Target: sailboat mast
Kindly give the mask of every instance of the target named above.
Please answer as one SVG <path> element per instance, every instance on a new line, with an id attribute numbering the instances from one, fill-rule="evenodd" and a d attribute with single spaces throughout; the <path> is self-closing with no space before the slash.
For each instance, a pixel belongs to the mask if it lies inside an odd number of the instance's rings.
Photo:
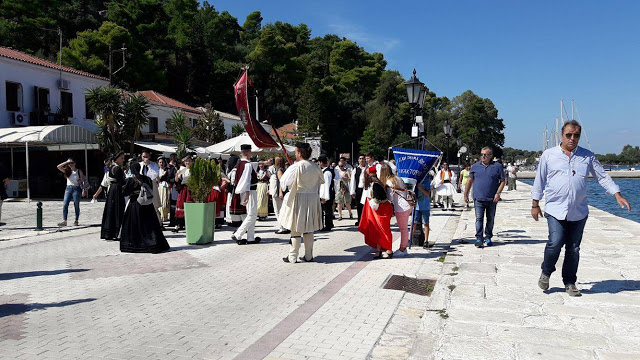
<path id="1" fill-rule="evenodd" d="M 572 98 L 571 102 L 571 106 L 572 110 L 571 115 L 571 120 L 575 120 L 574 113 L 574 101 Z"/>

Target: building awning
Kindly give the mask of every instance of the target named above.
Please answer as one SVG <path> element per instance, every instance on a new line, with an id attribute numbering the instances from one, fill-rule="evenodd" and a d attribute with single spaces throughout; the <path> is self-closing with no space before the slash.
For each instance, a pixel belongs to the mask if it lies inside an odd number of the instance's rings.
<path id="1" fill-rule="evenodd" d="M 162 143 L 150 142 L 136 141 L 135 145 L 151 150 L 157 153 L 161 153 L 165 156 L 169 156 L 172 153 L 177 153 L 177 148 L 174 144 Z M 205 156 L 209 154 L 204 147 L 193 147 L 192 151 L 196 152 L 198 156 Z"/>
<path id="2" fill-rule="evenodd" d="M 87 129 L 77 125 L 52 125 L 50 126 L 37 126 L 17 127 L 0 129 L 0 146 L 5 145 L 23 145 L 27 143 L 34 145 L 51 145 L 74 144 L 97 144 L 96 136 Z"/>

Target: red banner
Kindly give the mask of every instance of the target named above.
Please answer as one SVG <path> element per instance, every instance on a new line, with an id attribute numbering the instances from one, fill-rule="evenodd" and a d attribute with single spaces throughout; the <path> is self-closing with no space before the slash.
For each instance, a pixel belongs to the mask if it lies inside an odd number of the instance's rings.
<path id="1" fill-rule="evenodd" d="M 242 75 L 234 85 L 237 110 L 240 117 L 248 134 L 258 148 L 268 148 L 279 147 L 279 146 L 270 135 L 258 122 L 251 118 L 249 110 L 247 90 L 248 92 L 248 83 L 250 82 L 247 70 L 245 70 Z"/>

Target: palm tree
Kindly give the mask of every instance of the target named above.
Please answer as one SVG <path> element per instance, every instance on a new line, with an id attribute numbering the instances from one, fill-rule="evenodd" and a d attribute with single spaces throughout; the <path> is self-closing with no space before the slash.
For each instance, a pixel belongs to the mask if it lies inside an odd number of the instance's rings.
<path id="1" fill-rule="evenodd" d="M 186 119 L 181 112 L 174 112 L 171 118 L 167 124 L 167 134 L 174 136 L 174 142 L 177 147 L 177 153 L 179 158 L 182 158 L 188 154 L 192 148 L 192 144 L 193 136 L 192 129 L 186 125 Z"/>
<path id="2" fill-rule="evenodd" d="M 149 118 L 149 103 L 146 97 L 139 94 L 133 93 L 125 96 L 123 106 L 123 121 L 125 134 L 129 135 L 130 143 L 130 153 L 134 153 L 134 148 L 135 142 L 140 138 L 142 127 L 148 124 Z"/>
<path id="3" fill-rule="evenodd" d="M 122 97 L 120 89 L 110 86 L 96 87 L 88 90 L 87 95 L 87 102 L 89 107 L 97 116 L 95 122 L 99 129 L 98 137 L 101 147 L 105 152 L 112 153 L 119 151 L 122 147 L 118 139 L 121 127 L 119 122 L 122 112 Z"/>

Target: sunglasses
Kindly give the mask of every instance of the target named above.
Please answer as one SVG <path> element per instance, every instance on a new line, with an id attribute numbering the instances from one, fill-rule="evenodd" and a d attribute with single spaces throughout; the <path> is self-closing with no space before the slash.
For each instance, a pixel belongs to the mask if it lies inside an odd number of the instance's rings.
<path id="1" fill-rule="evenodd" d="M 492 157 L 492 154 L 481 154 L 482 157 Z"/>
<path id="2" fill-rule="evenodd" d="M 580 138 L 581 134 L 579 133 L 566 133 L 564 134 L 567 139 L 569 139 L 573 137 L 573 138 L 578 139 Z"/>

